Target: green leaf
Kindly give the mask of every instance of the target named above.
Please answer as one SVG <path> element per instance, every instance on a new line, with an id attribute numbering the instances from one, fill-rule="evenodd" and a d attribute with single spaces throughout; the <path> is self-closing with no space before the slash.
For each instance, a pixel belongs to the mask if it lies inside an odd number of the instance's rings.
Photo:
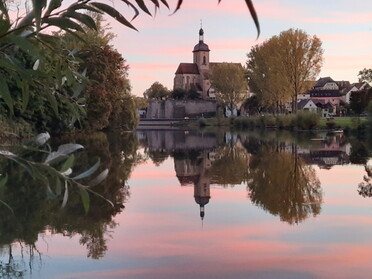
<path id="1" fill-rule="evenodd" d="M 27 107 L 29 102 L 30 95 L 29 84 L 23 80 L 22 81 L 22 109 L 25 110 L 26 110 Z"/>
<path id="2" fill-rule="evenodd" d="M 260 27 L 257 14 L 253 5 L 252 1 L 250 0 L 245 0 L 246 4 L 247 5 L 251 15 L 253 19 L 256 26 L 257 32 L 257 38 L 259 37 L 260 33 Z"/>
<path id="3" fill-rule="evenodd" d="M 77 179 L 82 179 L 87 177 L 94 173 L 99 167 L 100 165 L 100 160 L 98 160 L 93 166 L 84 172 L 72 178 L 72 179 L 79 180 Z"/>
<path id="4" fill-rule="evenodd" d="M 137 8 L 130 2 L 126 0 L 121 0 L 134 10 L 135 14 L 132 19 L 133 21 L 139 14 L 139 12 Z"/>
<path id="5" fill-rule="evenodd" d="M 151 2 L 153 2 L 156 8 L 159 8 L 160 7 L 159 2 L 158 0 L 151 0 Z M 182 2 L 182 1 L 181 0 L 181 2 Z"/>
<path id="6" fill-rule="evenodd" d="M 88 213 L 90 204 L 90 199 L 88 191 L 82 187 L 79 187 L 80 191 L 80 193 L 83 205 L 85 212 L 86 213 Z"/>
<path id="7" fill-rule="evenodd" d="M 177 12 L 180 8 L 183 2 L 183 0 L 178 0 L 176 8 L 174 12 L 173 13 L 173 14 Z"/>
<path id="8" fill-rule="evenodd" d="M 169 6 L 166 0 L 161 0 L 161 1 L 169 10 Z"/>
<path id="9" fill-rule="evenodd" d="M 53 199 L 57 198 L 59 196 L 55 194 L 50 187 L 50 185 L 48 185 L 47 188 L 47 194 L 48 198 Z"/>
<path id="10" fill-rule="evenodd" d="M 85 4 L 77 3 L 75 3 L 68 7 L 69 12 L 71 9 L 71 11 L 74 10 L 78 10 L 82 9 L 83 10 L 90 11 L 101 14 L 103 13 L 99 10 L 95 8 Z"/>
<path id="11" fill-rule="evenodd" d="M 85 84 L 79 83 L 78 83 L 72 88 L 73 94 L 73 96 L 71 97 L 75 98 L 79 97 L 79 96 L 85 87 Z"/>
<path id="12" fill-rule="evenodd" d="M 13 161 L 18 165 L 25 169 L 29 174 L 32 178 L 33 176 L 33 171 L 31 167 L 28 163 L 28 162 L 20 158 L 15 157 L 11 157 L 11 156 L 7 158 Z"/>
<path id="13" fill-rule="evenodd" d="M 23 27 L 31 26 L 33 25 L 33 21 L 35 17 L 35 15 L 34 10 L 31 10 L 26 16 L 22 18 L 17 25 L 17 29 L 19 29 Z"/>
<path id="14" fill-rule="evenodd" d="M 8 179 L 8 175 L 6 174 L 5 176 L 0 179 L 0 191 L 3 187 L 4 189 L 5 184 L 6 184 Z"/>
<path id="15" fill-rule="evenodd" d="M 0 203 L 7 207 L 12 213 L 13 215 L 14 213 L 14 212 L 10 206 L 6 203 L 4 201 L 0 200 Z"/>
<path id="16" fill-rule="evenodd" d="M 7 19 L 4 21 L 9 21 L 9 18 L 8 11 L 5 5 L 4 6 L 4 1 L 0 1 L 0 11 L 5 15 L 5 19 Z"/>
<path id="17" fill-rule="evenodd" d="M 68 157 L 67 159 L 60 170 L 61 173 L 65 172 L 73 166 L 75 158 L 73 154 L 69 156 Z"/>
<path id="18" fill-rule="evenodd" d="M 92 17 L 89 16 L 85 14 L 80 13 L 73 11 L 67 11 L 67 12 L 63 14 L 63 16 L 68 18 L 69 17 L 73 18 L 80 22 L 84 24 L 89 28 L 95 30 L 97 30 L 97 27 L 95 22 Z"/>
<path id="19" fill-rule="evenodd" d="M 9 20 L 0 20 L 0 34 L 4 34 L 8 32 L 11 26 L 11 25 Z M 2 2 L 3 1 L 0 1 L 0 7 Z"/>
<path id="20" fill-rule="evenodd" d="M 85 148 L 83 146 L 79 144 L 74 144 L 70 143 L 68 144 L 64 144 L 59 146 L 56 152 L 53 152 L 49 154 L 45 161 L 45 163 L 48 163 L 52 161 L 61 156 L 65 156 L 70 154 L 76 151 L 77 150 Z"/>
<path id="21" fill-rule="evenodd" d="M 44 17 L 48 17 L 52 11 L 60 7 L 62 3 L 62 0 L 51 0 L 48 7 L 46 12 L 44 13 Z"/>
<path id="22" fill-rule="evenodd" d="M 144 2 L 143 0 L 135 0 L 138 6 L 146 13 L 151 16 L 151 14 Z"/>
<path id="23" fill-rule="evenodd" d="M 7 55 L 4 55 L 4 59 L 0 57 L 0 67 L 8 69 L 14 71 L 19 74 L 25 75 L 25 76 L 27 75 L 27 71 L 13 58 Z"/>
<path id="24" fill-rule="evenodd" d="M 129 21 L 125 19 L 123 15 L 122 15 L 115 9 L 108 5 L 101 3 L 95 2 L 91 2 L 90 4 L 97 8 L 106 13 L 117 20 L 119 22 L 124 25 L 137 31 L 138 31 Z"/>
<path id="25" fill-rule="evenodd" d="M 62 186 L 61 180 L 57 177 L 56 176 L 56 180 L 55 189 L 56 193 L 59 197 L 60 194 L 61 196 Z"/>
<path id="26" fill-rule="evenodd" d="M 84 29 L 78 24 L 75 22 L 67 18 L 61 17 L 57 17 L 59 18 L 49 18 L 43 19 L 43 23 L 49 24 L 50 26 L 54 26 L 67 31 L 67 30 L 71 31 L 71 29 L 79 31 L 83 33 L 85 33 Z"/>
<path id="27" fill-rule="evenodd" d="M 37 31 L 39 31 L 41 26 L 41 18 L 42 10 L 46 5 L 46 0 L 32 0 L 34 13 L 35 14 L 36 26 Z"/>
<path id="28" fill-rule="evenodd" d="M 27 53 L 28 53 L 34 56 L 39 56 L 39 52 L 36 47 L 28 37 L 24 37 L 17 35 L 11 35 L 13 36 L 9 36 L 9 41 L 13 43 L 18 47 Z"/>
<path id="29" fill-rule="evenodd" d="M 63 200 L 61 207 L 62 208 L 64 208 L 67 203 L 69 194 L 68 189 L 68 184 L 66 180 L 65 183 L 65 190 Z"/>
<path id="30" fill-rule="evenodd" d="M 98 176 L 89 182 L 88 185 L 89 187 L 93 187 L 99 184 L 100 183 L 107 177 L 108 173 L 108 169 L 105 169 L 105 170 L 101 172 Z"/>
<path id="31" fill-rule="evenodd" d="M 46 92 L 46 94 L 45 95 L 54 112 L 58 117 L 59 114 L 58 107 L 58 103 L 56 98 L 55 95 L 50 92 Z"/>
<path id="32" fill-rule="evenodd" d="M 8 86 L 3 76 L 0 76 L 0 95 L 6 104 L 9 109 L 11 115 L 15 114 L 14 113 L 13 106 L 13 100 L 10 93 Z"/>

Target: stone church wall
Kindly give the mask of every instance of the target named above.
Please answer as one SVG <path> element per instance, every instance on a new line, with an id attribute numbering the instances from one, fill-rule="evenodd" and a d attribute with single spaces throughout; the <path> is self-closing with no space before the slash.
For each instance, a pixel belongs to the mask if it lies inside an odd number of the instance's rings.
<path id="1" fill-rule="evenodd" d="M 205 116 L 203 117 L 213 116 L 216 114 L 217 106 L 217 102 L 214 100 L 160 100 L 162 101 L 154 100 L 150 100 L 149 105 L 147 109 L 147 113 L 146 118 L 155 119 L 176 118 L 180 118 L 189 117 L 191 118 Z"/>

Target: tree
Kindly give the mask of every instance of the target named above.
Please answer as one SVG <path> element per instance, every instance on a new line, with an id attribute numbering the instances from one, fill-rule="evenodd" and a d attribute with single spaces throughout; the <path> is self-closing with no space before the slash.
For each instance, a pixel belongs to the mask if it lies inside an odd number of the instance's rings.
<path id="1" fill-rule="evenodd" d="M 160 83 L 161 82 L 156 81 L 143 93 L 144 97 L 150 99 L 160 99 L 169 97 L 170 93 L 169 89 Z"/>
<path id="2" fill-rule="evenodd" d="M 359 78 L 359 82 L 372 82 L 372 69 L 368 69 L 364 68 L 363 70 L 359 71 L 358 76 Z"/>
<path id="3" fill-rule="evenodd" d="M 308 81 L 315 80 L 317 76 L 320 72 L 323 60 L 323 54 L 322 43 L 318 37 L 309 35 L 304 31 L 297 29 L 289 29 L 288 31 L 284 31 L 279 36 L 278 54 L 280 55 L 281 61 L 281 65 L 288 83 L 292 101 L 292 111 L 297 111 L 297 95 L 303 93 L 308 89 L 309 84 Z"/>
<path id="4" fill-rule="evenodd" d="M 369 90 L 365 90 L 353 91 L 350 96 L 350 107 L 353 111 L 355 113 L 360 114 L 366 110 L 370 101 L 372 100 L 372 89 L 367 89 Z"/>
<path id="5" fill-rule="evenodd" d="M 246 112 L 248 112 L 249 115 L 254 115 L 260 113 L 263 109 L 263 107 L 261 105 L 257 95 L 253 95 L 244 102 L 244 108 Z"/>
<path id="6" fill-rule="evenodd" d="M 322 43 L 318 37 L 309 35 L 304 31 L 297 29 L 289 29 L 289 30 L 281 32 L 279 36 L 275 36 L 262 44 L 254 47 L 248 55 L 247 67 L 250 80 L 250 85 L 254 87 L 258 93 L 269 95 L 272 94 L 273 102 L 281 102 L 288 99 L 292 101 L 292 111 L 296 112 L 297 98 L 298 94 L 304 93 L 310 86 L 308 81 L 315 80 L 321 69 L 323 58 L 323 54 Z M 261 100 L 271 103 L 266 96 Z"/>
<path id="7" fill-rule="evenodd" d="M 290 98 L 289 86 L 287 80 L 284 75 L 284 73 L 280 68 L 279 56 L 275 55 L 278 45 L 278 37 L 275 36 L 261 44 L 253 47 L 248 55 L 247 68 L 247 74 L 250 88 L 255 92 L 260 102 L 260 104 L 268 109 L 272 109 L 278 112 L 283 111 L 284 105 Z"/>
<path id="8" fill-rule="evenodd" d="M 212 87 L 216 90 L 216 97 L 219 102 L 224 105 L 229 107 L 230 111 L 239 106 L 247 97 L 247 81 L 245 76 L 245 72 L 243 68 L 240 64 L 230 63 L 223 62 L 213 66 L 210 77 Z"/>

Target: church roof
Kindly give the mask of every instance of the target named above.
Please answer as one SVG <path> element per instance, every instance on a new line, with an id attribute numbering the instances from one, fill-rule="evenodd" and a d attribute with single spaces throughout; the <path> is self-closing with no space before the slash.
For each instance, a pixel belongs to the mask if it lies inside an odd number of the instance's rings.
<path id="1" fill-rule="evenodd" d="M 241 63 L 229 62 L 211 62 L 209 63 L 211 68 L 213 68 L 215 66 L 228 63 L 228 64 L 232 64 L 238 67 L 242 67 Z"/>
<path id="2" fill-rule="evenodd" d="M 200 74 L 196 63 L 180 63 L 177 69 L 175 74 Z"/>
<path id="3" fill-rule="evenodd" d="M 193 52 L 202 51 L 210 51 L 209 46 L 202 41 L 198 41 L 200 42 L 194 46 Z"/>

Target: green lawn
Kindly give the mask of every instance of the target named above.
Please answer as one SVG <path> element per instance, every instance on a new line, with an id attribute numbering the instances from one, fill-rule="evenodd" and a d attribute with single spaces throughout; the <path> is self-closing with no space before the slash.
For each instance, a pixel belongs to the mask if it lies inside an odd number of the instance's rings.
<path id="1" fill-rule="evenodd" d="M 320 124 L 321 128 L 327 128 L 326 123 L 332 121 L 336 124 L 336 127 L 347 128 L 345 127 L 351 128 L 355 128 L 361 123 L 367 121 L 367 117 L 335 117 L 331 120 L 327 120 L 326 118 L 321 118 Z"/>

